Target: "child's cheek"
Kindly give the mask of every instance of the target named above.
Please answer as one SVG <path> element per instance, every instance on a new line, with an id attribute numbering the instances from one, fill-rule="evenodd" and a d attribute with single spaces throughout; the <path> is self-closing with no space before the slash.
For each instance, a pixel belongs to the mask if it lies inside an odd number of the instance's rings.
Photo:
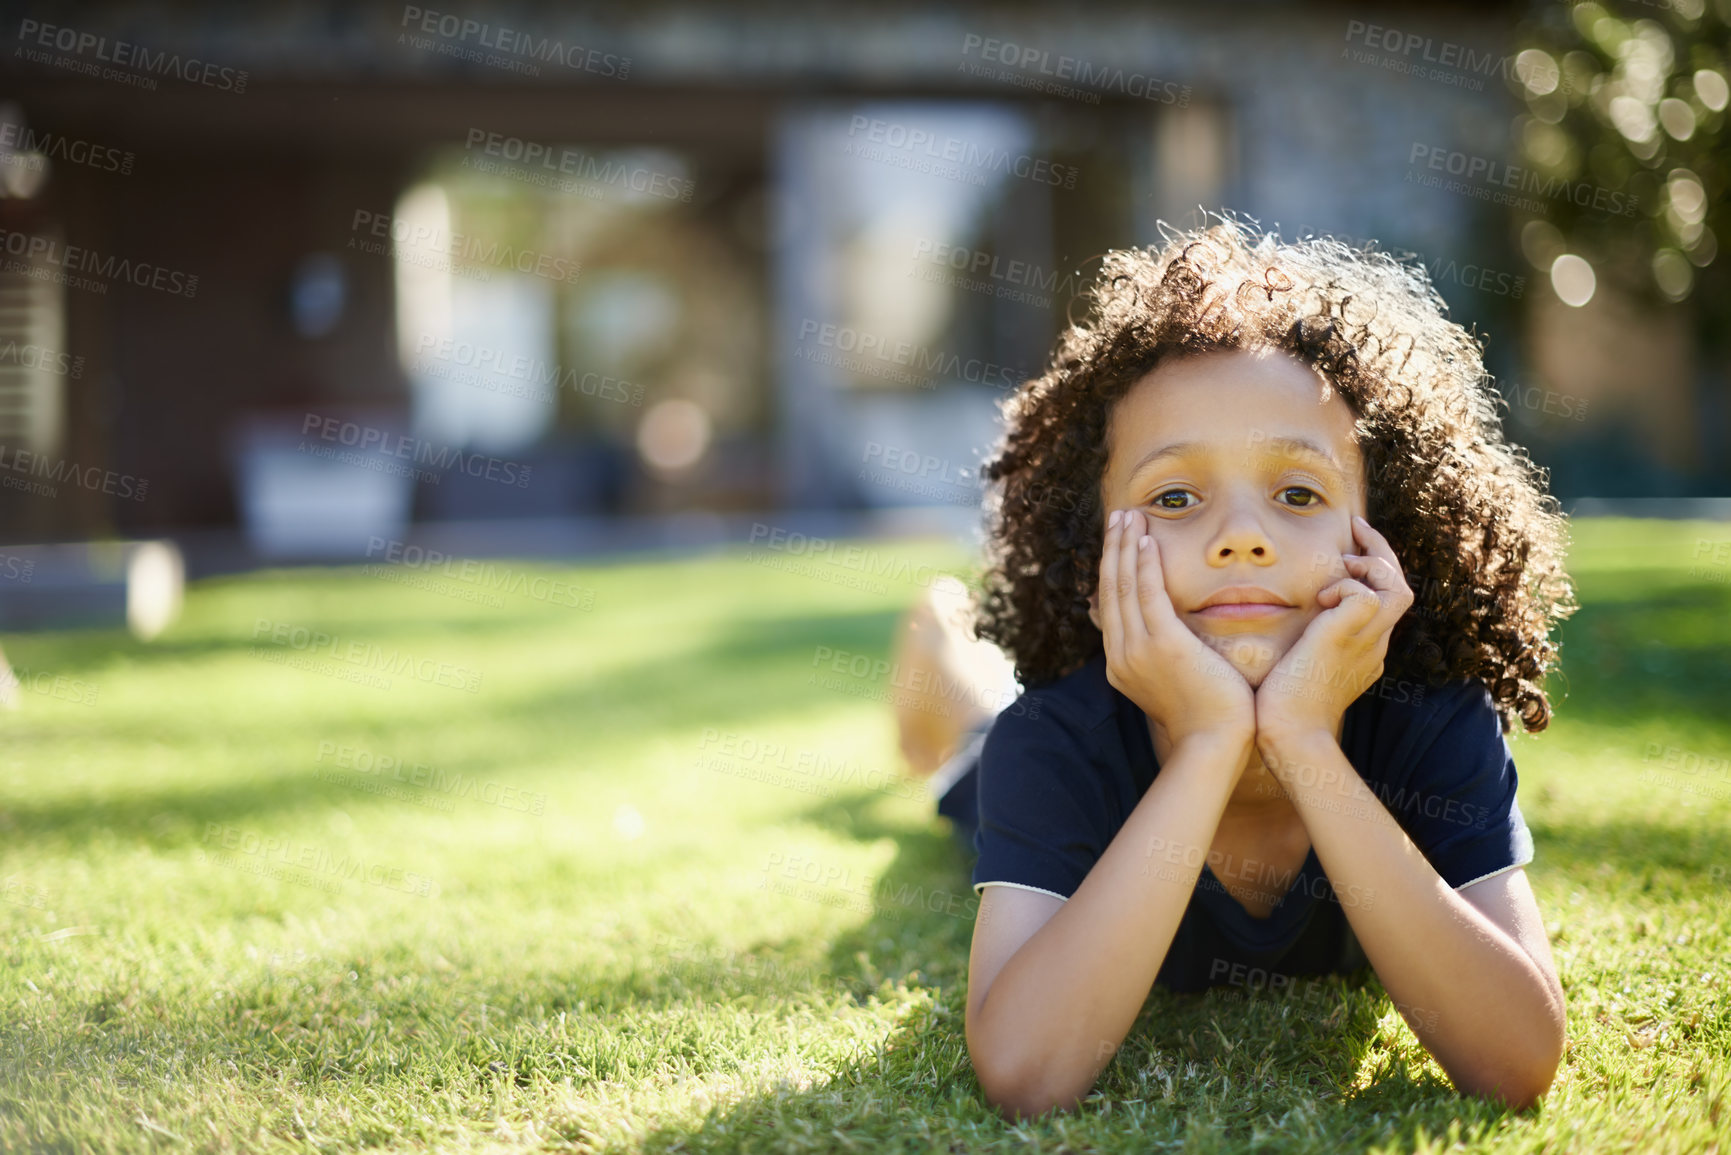
<path id="1" fill-rule="evenodd" d="M 1323 589 L 1348 575 L 1342 555 L 1352 550 L 1333 549 L 1329 550 L 1320 549 L 1315 551 L 1303 577 L 1303 588 L 1293 592 L 1302 605 L 1309 607 L 1312 617 L 1316 611 L 1315 596 Z"/>

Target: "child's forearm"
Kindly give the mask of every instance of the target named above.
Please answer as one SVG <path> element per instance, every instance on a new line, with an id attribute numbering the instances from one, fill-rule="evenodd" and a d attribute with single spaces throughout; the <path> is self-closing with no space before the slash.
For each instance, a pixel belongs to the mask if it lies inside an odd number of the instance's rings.
<path id="1" fill-rule="evenodd" d="M 1351 925 L 1375 971 L 1421 1042 L 1462 1090 L 1499 1097 L 1524 1107 L 1549 1087 L 1562 1053 L 1565 1015 L 1561 991 L 1520 945 L 1451 887 L 1436 872 L 1327 734 L 1264 745 L 1264 757 L 1286 784 Z"/>
<path id="2" fill-rule="evenodd" d="M 1130 1028 L 1145 1001 L 1183 915 L 1249 745 L 1247 740 L 1202 734 L 1180 745 L 1075 893 L 1004 965 L 985 995 L 968 1035 L 975 1068 L 993 1101 L 1022 1115 L 1036 1115 L 1054 1106 L 1070 1107 L 1086 1095 Z M 1151 847 L 1197 849 L 1177 856 L 1182 866 L 1149 854 Z"/>

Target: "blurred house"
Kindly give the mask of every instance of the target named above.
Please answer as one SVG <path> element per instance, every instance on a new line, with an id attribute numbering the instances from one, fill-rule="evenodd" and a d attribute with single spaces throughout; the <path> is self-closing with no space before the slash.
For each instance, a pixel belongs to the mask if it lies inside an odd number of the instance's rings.
<path id="1" fill-rule="evenodd" d="M 73 2 L 11 19 L 0 128 L 0 531 L 14 539 L 161 534 L 245 525 L 262 552 L 345 552 L 415 522 L 718 510 L 972 505 L 1003 397 L 1040 368 L 1069 303 L 1108 247 L 1155 242 L 1159 220 L 1194 224 L 1198 205 L 1233 208 L 1284 230 L 1372 238 L 1423 257 L 1453 308 L 1490 337 L 1494 370 L 1516 386 L 1510 428 L 1551 447 L 1620 445 L 1632 486 L 1676 490 L 1704 465 L 1686 341 L 1660 323 L 1643 328 L 1648 368 L 1620 374 L 1605 358 L 1543 388 L 1588 406 L 1530 405 L 1536 365 L 1569 366 L 1521 338 L 1529 309 L 1556 309 L 1548 284 L 1524 261 L 1510 208 L 1427 180 L 1435 155 L 1500 156 L 1509 146 L 1511 16 L 1498 5 L 1320 8 L 1279 3 L 995 11 L 936 6 L 479 5 L 217 6 L 137 9 Z M 1656 419 L 1635 443 L 1611 416 L 1634 381 Z"/>

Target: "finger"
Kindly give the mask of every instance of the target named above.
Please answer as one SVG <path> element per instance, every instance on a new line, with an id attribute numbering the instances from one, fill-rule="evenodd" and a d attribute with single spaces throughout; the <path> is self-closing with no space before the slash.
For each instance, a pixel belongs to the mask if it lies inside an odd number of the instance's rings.
<path id="1" fill-rule="evenodd" d="M 1318 592 L 1316 599 L 1326 610 L 1345 606 L 1344 615 L 1349 628 L 1360 628 L 1374 617 L 1384 606 L 1376 592 L 1361 582 L 1349 577 L 1334 583 Z"/>
<path id="2" fill-rule="evenodd" d="M 1405 583 L 1398 569 L 1382 558 L 1376 556 L 1342 555 L 1350 576 L 1356 578 L 1378 592 L 1392 592 L 1404 587 Z"/>
<path id="3" fill-rule="evenodd" d="M 1138 575 L 1141 553 L 1138 543 L 1146 531 L 1143 515 L 1137 509 L 1124 511 L 1121 528 L 1118 574 L 1122 596 L 1120 609 L 1124 639 L 1127 645 L 1148 634 L 1148 630 L 1140 603 Z"/>
<path id="4" fill-rule="evenodd" d="M 1379 555 L 1361 556 L 1343 555 L 1349 573 L 1377 593 L 1382 603 L 1387 626 L 1402 617 L 1414 601 L 1414 596 L 1398 566 Z"/>
<path id="5" fill-rule="evenodd" d="M 1403 572 L 1398 558 L 1388 540 L 1365 519 L 1355 515 L 1353 519 L 1353 533 L 1354 539 L 1367 556 L 1378 558 L 1384 561 L 1398 573 Z"/>
<path id="6" fill-rule="evenodd" d="M 1102 631 L 1104 644 L 1109 655 L 1123 653 L 1123 629 L 1122 618 L 1116 589 L 1117 555 L 1122 528 L 1109 519 L 1103 545 L 1098 582 L 1098 599 L 1103 626 Z M 1115 511 L 1113 517 L 1122 522 L 1122 512 Z"/>
<path id="7" fill-rule="evenodd" d="M 1144 623 L 1151 635 L 1156 635 L 1181 625 L 1164 585 L 1163 564 L 1158 541 L 1152 534 L 1145 534 L 1146 546 L 1140 546 L 1141 555 L 1139 572 L 1138 597 Z"/>

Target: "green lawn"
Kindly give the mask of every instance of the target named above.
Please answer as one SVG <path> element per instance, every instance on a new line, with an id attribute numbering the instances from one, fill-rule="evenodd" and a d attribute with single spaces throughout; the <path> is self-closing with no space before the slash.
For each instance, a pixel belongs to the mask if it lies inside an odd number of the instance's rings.
<path id="1" fill-rule="evenodd" d="M 875 543 L 862 568 L 774 569 L 806 558 L 736 551 L 706 560 L 568 568 L 510 567 L 500 589 L 459 569 L 272 573 L 196 585 L 178 625 L 150 645 L 110 632 L 6 637 L 5 648 L 24 679 L 20 710 L 0 716 L 0 1149 L 261 1151 L 438 1150 L 1268 1150 L 1731 1151 L 1731 584 L 1709 562 L 1731 524 L 1579 522 L 1574 567 L 1585 607 L 1565 627 L 1554 726 L 1514 744 L 1538 857 L 1531 870 L 1570 998 L 1569 1053 L 1547 1101 L 1522 1115 L 1454 1095 L 1377 985 L 1319 984 L 1290 995 L 1158 993 L 1081 1111 L 1010 1127 L 981 1101 L 961 1035 L 973 898 L 965 860 L 900 769 L 884 679 L 826 673 L 881 658 L 923 563 L 962 570 L 968 557 L 945 542 Z"/>

